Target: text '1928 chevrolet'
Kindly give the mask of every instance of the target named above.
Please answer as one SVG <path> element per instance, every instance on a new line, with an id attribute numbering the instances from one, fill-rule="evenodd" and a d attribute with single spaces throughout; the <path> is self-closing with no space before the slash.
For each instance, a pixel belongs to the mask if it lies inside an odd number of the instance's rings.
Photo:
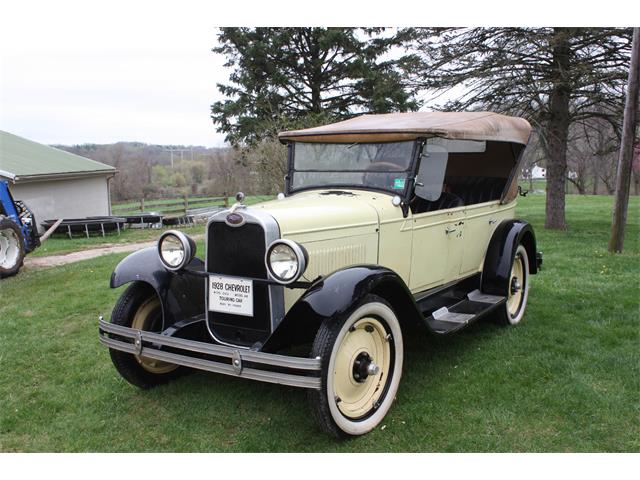
<path id="1" fill-rule="evenodd" d="M 156 247 L 137 251 L 118 263 L 111 277 L 111 288 L 130 283 L 114 307 L 110 322 L 100 319 L 100 341 L 109 348 L 115 368 L 128 382 L 145 389 L 171 380 L 190 368 L 308 389 L 312 414 L 323 430 L 338 437 L 362 435 L 375 428 L 387 414 L 397 394 L 403 368 L 403 336 L 417 324 L 435 336 L 453 334 L 485 315 L 507 326 L 519 323 L 525 314 L 531 275 L 537 273 L 542 261 L 531 225 L 515 218 L 518 166 L 532 129 L 526 120 L 487 112 L 447 113 L 417 113 L 362 116 L 326 126 L 281 133 L 279 139 L 288 145 L 288 172 L 284 192 L 278 199 L 249 207 L 242 204 L 242 194 L 231 208 L 213 215 L 207 222 L 204 257 L 196 258 L 195 242 L 179 230 L 162 233 Z"/>

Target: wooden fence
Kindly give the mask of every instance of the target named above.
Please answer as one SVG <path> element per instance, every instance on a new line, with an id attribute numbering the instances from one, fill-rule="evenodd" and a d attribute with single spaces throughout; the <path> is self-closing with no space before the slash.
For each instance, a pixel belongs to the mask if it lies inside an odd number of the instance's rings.
<path id="1" fill-rule="evenodd" d="M 221 206 L 228 207 L 228 196 L 213 197 L 198 195 L 185 195 L 181 197 L 157 200 L 146 200 L 143 198 L 138 201 L 112 205 L 112 215 L 122 215 L 133 214 L 141 212 L 156 212 L 168 216 L 176 216 L 187 215 L 188 210 L 216 206 Z"/>

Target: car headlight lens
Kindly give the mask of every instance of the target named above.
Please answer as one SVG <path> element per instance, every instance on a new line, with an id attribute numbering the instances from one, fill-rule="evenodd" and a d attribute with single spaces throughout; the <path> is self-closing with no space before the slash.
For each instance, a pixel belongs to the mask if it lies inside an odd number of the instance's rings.
<path id="1" fill-rule="evenodd" d="M 160 259 L 167 269 L 172 270 L 178 270 L 182 268 L 191 261 L 195 253 L 195 242 L 184 234 L 178 231 L 171 230 L 162 234 L 158 241 L 158 251 Z"/>
<path id="2" fill-rule="evenodd" d="M 279 283 L 287 284 L 296 281 L 304 272 L 306 268 L 307 258 L 307 254 L 302 246 L 294 242 L 287 240 L 275 240 L 267 250 L 266 259 L 266 264 L 272 277 Z"/>

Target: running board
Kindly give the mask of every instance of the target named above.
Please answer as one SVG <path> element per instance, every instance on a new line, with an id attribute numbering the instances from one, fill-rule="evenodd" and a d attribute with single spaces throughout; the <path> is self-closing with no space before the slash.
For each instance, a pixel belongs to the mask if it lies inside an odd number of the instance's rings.
<path id="1" fill-rule="evenodd" d="M 467 294 L 466 298 L 456 301 L 450 305 L 441 307 L 434 311 L 429 315 L 425 315 L 424 320 L 433 332 L 440 334 L 448 334 L 459 330 L 472 323 L 493 310 L 503 305 L 506 301 L 506 297 L 486 294 L 476 289 Z"/>

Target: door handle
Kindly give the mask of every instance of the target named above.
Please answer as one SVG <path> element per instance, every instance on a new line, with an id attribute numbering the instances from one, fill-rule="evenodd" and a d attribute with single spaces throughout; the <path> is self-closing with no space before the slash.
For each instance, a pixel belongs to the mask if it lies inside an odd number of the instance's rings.
<path id="1" fill-rule="evenodd" d="M 489 222 L 490 225 L 492 225 L 496 223 L 497 221 L 497 219 L 490 219 Z"/>
<path id="2" fill-rule="evenodd" d="M 447 235 L 456 231 L 456 230 L 457 229 L 453 228 L 446 227 L 445 231 L 445 235 L 446 233 Z"/>

